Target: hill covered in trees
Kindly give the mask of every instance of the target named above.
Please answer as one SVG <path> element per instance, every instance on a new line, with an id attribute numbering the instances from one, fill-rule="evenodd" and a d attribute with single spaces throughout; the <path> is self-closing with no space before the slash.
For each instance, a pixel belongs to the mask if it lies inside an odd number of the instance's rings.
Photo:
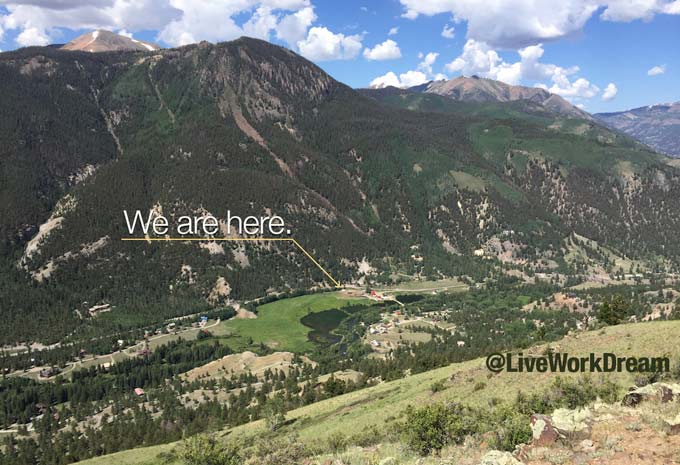
<path id="1" fill-rule="evenodd" d="M 258 40 L 245 38 L 216 45 L 204 43 L 161 51 L 92 53 L 45 48 L 29 48 L 0 54 L 0 77 L 4 91 L 0 107 L 0 220 L 0 344 L 36 339 L 48 342 L 133 328 L 176 315 L 195 313 L 230 299 L 244 300 L 283 290 L 327 286 L 326 277 L 289 243 L 257 243 L 121 242 L 127 234 L 123 211 L 161 212 L 168 217 L 208 213 L 223 220 L 229 211 L 242 216 L 282 215 L 295 238 L 340 282 L 388 281 L 393 273 L 436 277 L 457 275 L 480 281 L 492 273 L 498 262 L 480 258 L 478 251 L 500 242 L 516 263 L 552 262 L 567 274 L 576 272 L 565 260 L 565 241 L 577 234 L 628 257 L 651 260 L 668 270 L 678 266 L 680 251 L 676 236 L 680 221 L 680 172 L 651 151 L 588 120 L 558 118 L 523 101 L 504 104 L 443 101 L 437 95 L 418 96 L 439 108 L 386 104 L 348 88 L 293 52 Z M 90 308 L 109 304 L 112 311 L 91 317 Z"/>

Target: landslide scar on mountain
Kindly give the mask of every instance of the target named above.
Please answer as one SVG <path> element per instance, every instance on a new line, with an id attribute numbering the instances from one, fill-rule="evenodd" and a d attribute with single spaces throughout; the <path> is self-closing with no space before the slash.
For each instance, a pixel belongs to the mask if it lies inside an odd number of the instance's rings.
<path id="1" fill-rule="evenodd" d="M 100 104 L 99 95 L 99 90 L 95 88 L 94 84 L 92 82 L 91 77 L 86 71 L 82 64 L 75 60 L 74 63 L 76 67 L 87 80 L 89 83 L 89 88 L 96 106 L 105 122 L 107 130 L 112 137 L 116 147 L 118 156 L 124 155 L 123 149 L 119 139 L 114 129 L 114 125 L 109 116 Z"/>
<path id="2" fill-rule="evenodd" d="M 296 179 L 296 177 L 286 162 L 276 155 L 268 146 L 265 140 L 257 131 L 246 119 L 243 114 L 240 107 L 236 101 L 235 95 L 228 86 L 226 98 L 219 101 L 218 105 L 223 116 L 225 112 L 223 106 L 226 102 L 230 114 L 231 114 L 240 130 L 249 137 L 254 140 L 270 154 L 284 173 L 291 178 Z M 351 226 L 357 231 L 364 235 L 368 235 L 368 233 L 359 228 L 353 220 L 339 211 L 329 200 L 314 190 L 307 188 L 310 193 L 323 205 L 330 209 L 340 216 L 346 219 Z"/>
<path id="3" fill-rule="evenodd" d="M 265 140 L 257 131 L 246 119 L 243 115 L 241 109 L 236 100 L 235 94 L 229 86 L 225 84 L 226 88 L 226 97 L 219 100 L 218 105 L 223 116 L 225 116 L 224 103 L 226 103 L 230 113 L 241 131 L 256 142 L 268 152 L 276 162 L 281 170 L 289 177 L 295 178 L 295 176 L 290 168 L 285 161 L 276 155 L 268 146 Z"/>
<path id="4" fill-rule="evenodd" d="M 165 102 L 159 89 L 158 86 L 154 80 L 152 75 L 152 71 L 155 66 L 156 62 L 152 61 L 149 65 L 147 72 L 148 78 L 151 85 L 160 103 L 159 110 L 165 109 L 173 124 L 177 122 L 174 114 Z"/>

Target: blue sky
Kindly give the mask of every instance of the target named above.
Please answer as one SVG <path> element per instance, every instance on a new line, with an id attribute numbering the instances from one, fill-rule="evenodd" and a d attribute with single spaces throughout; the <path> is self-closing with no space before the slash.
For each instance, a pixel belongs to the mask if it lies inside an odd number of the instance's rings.
<path id="1" fill-rule="evenodd" d="M 564 97 L 591 112 L 612 111 L 646 105 L 680 100 L 680 0 L 646 0 L 633 2 L 625 0 L 435 0 L 328 1 L 304 0 L 102 0 L 22 0 L 14 2 L 0 1 L 0 49 L 5 51 L 24 46 L 66 42 L 84 32 L 98 28 L 112 30 L 169 47 L 205 40 L 214 42 L 233 39 L 243 35 L 258 37 L 290 48 L 315 62 L 337 79 L 353 87 L 389 85 L 410 86 L 430 80 L 475 74 L 515 84 L 543 87 Z"/>

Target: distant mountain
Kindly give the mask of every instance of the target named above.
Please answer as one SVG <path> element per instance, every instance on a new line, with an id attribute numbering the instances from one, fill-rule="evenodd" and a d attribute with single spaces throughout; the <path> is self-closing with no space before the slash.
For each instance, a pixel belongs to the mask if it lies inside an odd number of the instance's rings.
<path id="1" fill-rule="evenodd" d="M 114 33 L 106 30 L 96 30 L 82 35 L 74 39 L 61 47 L 60 48 L 64 50 L 95 52 L 128 51 L 153 51 L 161 49 L 158 45 L 149 42 L 141 41 Z"/>
<path id="2" fill-rule="evenodd" d="M 679 102 L 647 106 L 620 112 L 604 113 L 597 114 L 594 116 L 610 127 L 623 132 L 659 151 L 673 157 L 680 157 L 680 100 Z"/>
<path id="3" fill-rule="evenodd" d="M 365 90 L 366 94 L 382 95 L 404 93 L 423 93 L 434 94 L 448 97 L 457 101 L 482 103 L 497 102 L 511 102 L 523 100 L 539 105 L 556 115 L 589 120 L 593 118 L 586 112 L 576 107 L 561 97 L 542 88 L 509 85 L 503 82 L 474 76 L 470 77 L 461 76 L 450 80 L 433 81 L 405 89 L 400 89 L 387 87 Z"/>

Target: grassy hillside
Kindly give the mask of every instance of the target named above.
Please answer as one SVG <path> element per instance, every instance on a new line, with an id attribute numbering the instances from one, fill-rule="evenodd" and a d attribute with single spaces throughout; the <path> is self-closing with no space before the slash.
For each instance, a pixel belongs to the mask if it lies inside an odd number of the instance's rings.
<path id="1" fill-rule="evenodd" d="M 494 376 L 487 370 L 483 359 L 477 359 L 390 382 L 316 403 L 287 413 L 288 424 L 280 429 L 279 435 L 297 434 L 302 441 L 311 444 L 323 442 L 333 435 L 360 432 L 365 428 L 375 426 L 382 430 L 401 418 L 409 405 L 418 406 L 441 401 L 455 401 L 470 405 L 485 406 L 493 399 L 513 400 L 519 391 L 526 393 L 536 392 L 545 388 L 556 378 L 557 374 L 502 373 Z M 619 356 L 670 356 L 672 365 L 680 362 L 680 347 L 673 342 L 680 336 L 680 320 L 616 326 L 568 337 L 551 346 L 555 351 L 580 356 L 595 353 L 611 352 Z M 172 450 L 175 444 L 131 450 L 81 462 L 96 465 L 158 465 L 166 463 L 158 454 Z M 229 441 L 235 438 L 242 440 L 262 435 L 265 431 L 264 422 L 259 421 L 221 432 L 222 440 Z M 627 373 L 593 375 L 615 382 L 625 389 L 634 383 L 634 375 Z M 547 347 L 539 346 L 523 353 L 542 354 Z M 431 387 L 436 382 L 443 382 L 444 389 L 434 393 Z M 581 374 L 564 374 L 565 378 L 579 378 Z"/>

